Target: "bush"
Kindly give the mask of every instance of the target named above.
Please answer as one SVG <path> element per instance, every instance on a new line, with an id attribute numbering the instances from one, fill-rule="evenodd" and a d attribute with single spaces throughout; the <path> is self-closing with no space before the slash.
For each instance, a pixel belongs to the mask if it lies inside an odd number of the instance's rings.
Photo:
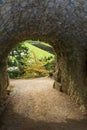
<path id="1" fill-rule="evenodd" d="M 48 57 L 44 57 L 43 59 L 38 59 L 33 51 L 30 51 L 28 47 L 25 46 L 25 44 L 19 44 L 18 46 L 11 51 L 8 57 L 8 71 L 10 78 L 25 78 L 40 77 L 50 75 L 48 74 L 53 73 L 54 68 L 55 64 L 54 59 L 52 56 Z"/>
<path id="2" fill-rule="evenodd" d="M 20 77 L 21 75 L 20 76 L 20 71 L 16 70 L 12 70 L 14 71 L 8 71 L 9 77 L 13 79 L 16 78 Z"/>

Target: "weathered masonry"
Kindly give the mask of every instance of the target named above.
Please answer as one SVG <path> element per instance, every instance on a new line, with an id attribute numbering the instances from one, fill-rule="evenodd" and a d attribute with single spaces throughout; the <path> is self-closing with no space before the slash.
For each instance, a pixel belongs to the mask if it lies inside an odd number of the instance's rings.
<path id="1" fill-rule="evenodd" d="M 61 88 L 60 89 L 64 92 L 68 94 L 77 102 L 83 105 L 87 108 L 87 0 L 0 0 L 0 111 L 3 107 L 3 102 L 6 98 L 6 91 L 8 84 L 9 86 L 8 76 L 6 71 L 7 65 L 7 58 L 8 54 L 15 45 L 20 42 L 27 39 L 38 40 L 38 39 L 42 41 L 50 43 L 53 47 L 56 53 L 56 67 L 55 80 L 54 87 L 58 88 L 59 84 L 61 84 Z"/>

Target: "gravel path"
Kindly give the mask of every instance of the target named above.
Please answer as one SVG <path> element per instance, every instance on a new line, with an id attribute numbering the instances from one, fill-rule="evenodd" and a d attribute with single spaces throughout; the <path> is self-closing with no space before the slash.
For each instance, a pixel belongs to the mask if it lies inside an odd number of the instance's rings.
<path id="1" fill-rule="evenodd" d="M 53 80 L 49 78 L 40 78 L 36 79 L 31 79 L 27 80 L 23 79 L 19 80 L 14 80 L 10 82 L 14 85 L 13 91 L 10 96 L 9 101 L 7 108 L 3 114 L 1 123 L 0 130 L 87 130 L 87 120 L 85 119 L 84 118 L 83 114 L 80 110 L 78 106 L 73 103 L 72 102 L 68 96 L 64 94 L 59 92 L 52 87 L 53 83 Z"/>

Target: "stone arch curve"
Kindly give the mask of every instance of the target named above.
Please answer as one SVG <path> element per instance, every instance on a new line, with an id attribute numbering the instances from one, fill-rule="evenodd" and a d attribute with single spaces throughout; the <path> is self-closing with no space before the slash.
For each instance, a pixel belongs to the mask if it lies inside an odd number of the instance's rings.
<path id="1" fill-rule="evenodd" d="M 2 99 L 8 85 L 7 75 L 6 70 L 7 60 L 7 56 L 9 52 L 13 47 L 17 43 L 24 40 L 28 39 L 45 41 L 46 42 L 50 43 L 53 47 L 56 53 L 57 57 L 56 65 L 55 82 L 54 87 L 62 86 L 62 90 L 67 93 L 71 95 L 71 97 L 74 97 L 75 101 L 85 105 L 86 107 L 87 105 L 87 100 L 86 102 L 87 94 L 87 84 L 86 82 L 87 78 L 85 74 L 84 73 L 85 70 L 84 65 L 85 63 L 84 52 L 87 47 L 87 1 L 85 0 L 79 0 L 75 1 L 71 0 L 43 0 L 45 1 L 37 0 L 0 0 L 0 83 L 1 95 Z M 59 79 L 61 76 L 60 83 L 58 83 Z"/>

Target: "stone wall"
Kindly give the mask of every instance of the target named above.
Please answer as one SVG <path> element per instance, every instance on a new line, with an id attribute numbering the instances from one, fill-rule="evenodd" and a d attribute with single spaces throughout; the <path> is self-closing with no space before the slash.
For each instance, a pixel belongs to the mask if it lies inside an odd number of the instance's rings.
<path id="1" fill-rule="evenodd" d="M 3 110 L 4 108 L 5 110 L 6 100 L 8 97 L 7 90 L 8 85 L 9 87 L 9 80 L 8 75 L 6 69 L 7 71 L 7 59 L 3 58 L 3 60 L 0 56 L 0 115 Z"/>
<path id="2" fill-rule="evenodd" d="M 59 84 L 60 88 L 60 91 L 62 91 L 70 95 L 75 101 L 85 105 L 87 108 L 87 100 L 86 102 L 87 94 L 87 82 L 86 84 L 87 78 L 87 1 L 85 0 L 43 0 L 45 1 L 37 0 L 0 0 L 0 59 L 1 57 L 0 64 L 0 93 L 1 97 L 6 97 L 5 96 L 4 94 L 8 85 L 7 86 L 8 79 L 6 75 L 6 62 L 2 62 L 3 60 L 1 59 L 6 59 L 7 55 L 16 44 L 24 40 L 30 39 L 35 40 L 39 40 L 50 43 L 53 47 L 55 51 L 57 56 L 56 60 L 57 60 L 56 66 L 55 81 L 54 87 L 58 87 Z"/>
<path id="3" fill-rule="evenodd" d="M 61 55 L 58 51 L 57 54 L 56 71 L 55 76 L 54 74 L 56 80 L 54 84 L 54 88 L 56 88 L 63 92 L 64 92 L 70 95 L 71 97 L 75 102 L 80 104 L 81 105 L 81 109 L 83 109 L 87 108 L 87 99 L 86 101 L 87 97 L 87 66 L 85 50 L 86 46 L 85 48 L 79 45 L 78 44 L 78 48 L 75 46 L 71 49 L 63 52 L 64 51 L 61 51 Z M 59 82 L 56 82 L 57 81 Z"/>

